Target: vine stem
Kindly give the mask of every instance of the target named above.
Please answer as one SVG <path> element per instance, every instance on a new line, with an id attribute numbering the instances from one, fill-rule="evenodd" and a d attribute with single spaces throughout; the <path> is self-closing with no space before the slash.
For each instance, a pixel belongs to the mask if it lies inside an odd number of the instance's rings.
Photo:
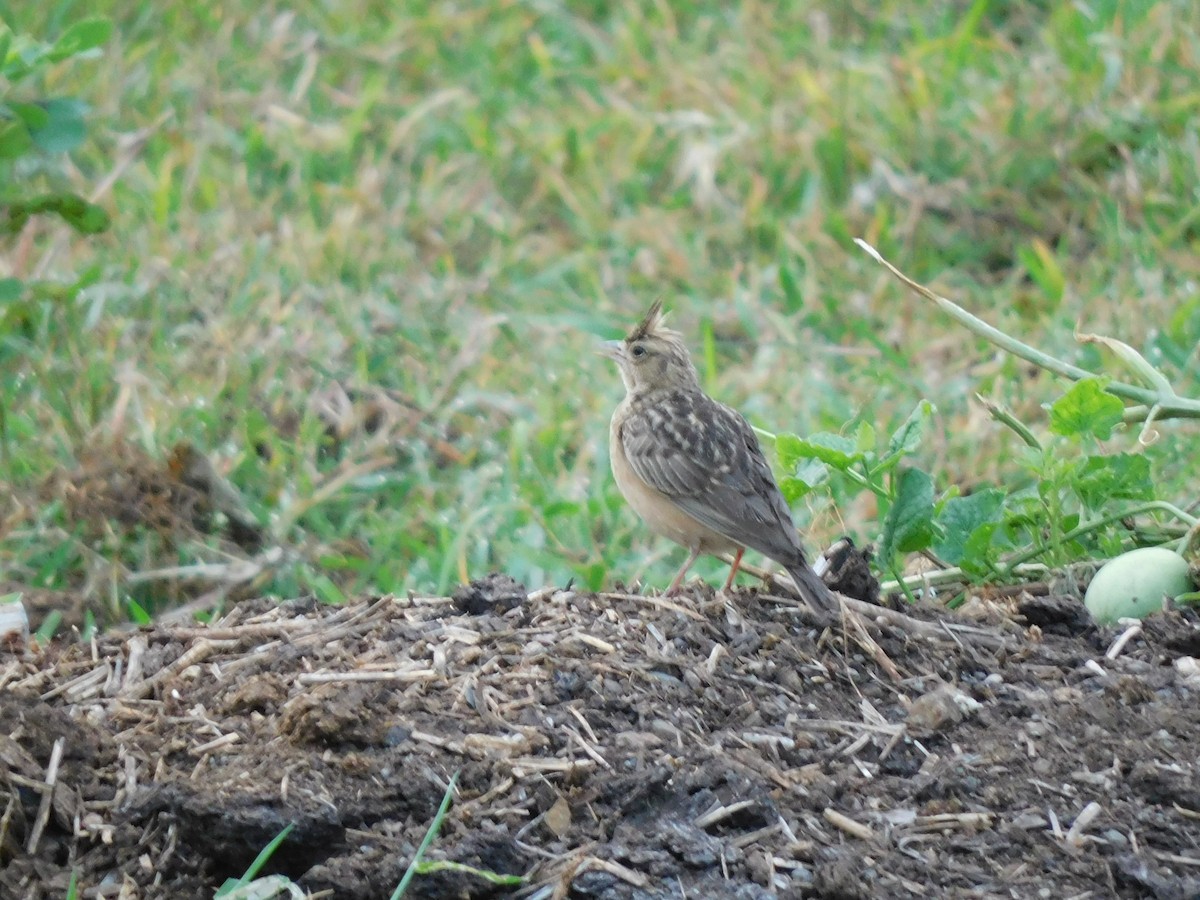
<path id="1" fill-rule="evenodd" d="M 1180 519 L 1191 527 L 1195 527 L 1199 520 L 1170 503 L 1165 501 L 1150 501 L 1135 506 L 1123 509 L 1103 517 L 1081 524 L 1049 544 L 1030 549 L 1019 554 L 1007 561 L 1005 568 L 1011 572 L 1019 565 L 1041 554 L 1055 546 L 1063 544 L 1119 520 L 1151 511 L 1164 511 Z"/>
<path id="2" fill-rule="evenodd" d="M 1006 334 L 948 299 L 941 296 L 907 276 L 888 261 L 873 246 L 857 237 L 854 242 L 904 284 L 919 295 L 931 301 L 966 328 L 1009 353 L 1047 370 L 1074 380 L 1104 377 L 1052 356 Z M 1174 418 L 1200 418 L 1200 400 L 1177 396 L 1170 390 L 1153 390 L 1116 381 L 1108 381 L 1103 389 L 1114 395 L 1144 405 L 1144 410 L 1136 409 L 1139 421 L 1154 412 L 1157 419 Z M 1134 409 L 1127 409 L 1126 420 L 1134 413 Z"/>

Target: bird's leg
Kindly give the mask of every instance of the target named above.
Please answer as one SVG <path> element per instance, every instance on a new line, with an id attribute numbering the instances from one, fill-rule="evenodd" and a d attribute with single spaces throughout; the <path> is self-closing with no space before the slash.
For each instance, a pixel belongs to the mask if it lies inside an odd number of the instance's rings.
<path id="1" fill-rule="evenodd" d="M 745 549 L 744 547 L 739 547 L 732 562 L 730 572 L 722 590 L 728 591 L 732 585 L 739 568 Z"/>
<path id="2" fill-rule="evenodd" d="M 686 574 L 700 554 L 700 550 L 697 546 L 696 548 L 691 549 L 689 556 L 668 589 L 665 596 L 674 596 L 679 592 L 681 585 Z"/>

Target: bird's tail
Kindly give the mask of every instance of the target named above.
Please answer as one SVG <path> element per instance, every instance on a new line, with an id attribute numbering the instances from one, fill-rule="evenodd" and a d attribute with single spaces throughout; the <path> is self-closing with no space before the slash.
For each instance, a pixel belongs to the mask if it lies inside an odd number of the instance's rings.
<path id="1" fill-rule="evenodd" d="M 807 602 L 814 611 L 824 614 L 832 614 L 838 607 L 837 602 L 824 582 L 808 564 L 802 562 L 798 565 L 786 569 L 793 581 L 800 598 Z"/>

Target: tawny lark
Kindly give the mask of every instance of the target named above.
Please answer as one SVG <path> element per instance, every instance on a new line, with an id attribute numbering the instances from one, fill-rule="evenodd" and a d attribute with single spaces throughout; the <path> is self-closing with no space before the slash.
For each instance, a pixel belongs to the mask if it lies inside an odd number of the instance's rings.
<path id="1" fill-rule="evenodd" d="M 617 362 L 627 393 L 611 418 L 610 452 L 613 475 L 624 497 L 652 531 L 688 548 L 690 555 L 667 591 L 677 592 L 688 570 L 700 554 L 735 554 L 725 588 L 731 586 L 746 548 L 754 549 L 780 564 L 789 572 L 802 598 L 818 611 L 829 612 L 836 604 L 827 587 L 808 564 L 790 514 L 750 424 L 739 413 L 707 396 L 700 387 L 697 373 L 679 333 L 664 327 L 661 303 L 656 301 L 642 321 L 621 341 L 608 342 L 603 351 Z"/>

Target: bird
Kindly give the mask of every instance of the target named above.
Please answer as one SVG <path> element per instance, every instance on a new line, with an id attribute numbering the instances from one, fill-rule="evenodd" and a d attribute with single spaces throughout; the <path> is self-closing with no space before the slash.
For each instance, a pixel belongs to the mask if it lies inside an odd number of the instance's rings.
<path id="1" fill-rule="evenodd" d="M 705 394 L 681 333 L 666 327 L 660 298 L 623 340 L 605 342 L 599 351 L 616 361 L 626 392 L 610 421 L 610 460 L 613 476 L 622 495 L 651 531 L 687 548 L 690 554 L 668 589 L 667 596 L 677 594 L 687 572 L 701 554 L 733 553 L 733 561 L 724 589 L 731 587 L 746 549 L 754 549 L 783 566 L 790 575 L 800 597 L 816 612 L 827 616 L 837 607 L 832 593 L 808 563 L 787 504 L 780 491 L 752 427 L 740 413 Z"/>

